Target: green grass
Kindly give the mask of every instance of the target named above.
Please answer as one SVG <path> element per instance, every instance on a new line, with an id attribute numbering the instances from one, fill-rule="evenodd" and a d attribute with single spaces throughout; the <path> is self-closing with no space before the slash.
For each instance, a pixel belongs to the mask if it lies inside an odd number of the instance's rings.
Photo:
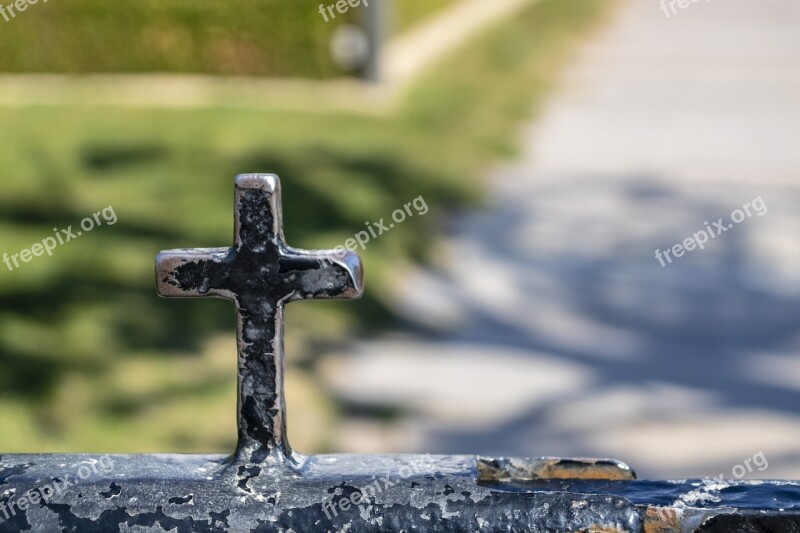
<path id="1" fill-rule="evenodd" d="M 153 258 L 163 248 L 229 245 L 232 237 L 232 176 L 242 172 L 277 172 L 282 178 L 287 242 L 297 247 L 330 248 L 421 194 L 431 210 L 424 217 L 416 216 L 371 243 L 364 253 L 368 296 L 361 302 L 302 302 L 289 307 L 287 333 L 290 433 L 303 452 L 329 449 L 337 413 L 314 378 L 315 354 L 350 335 L 374 331 L 389 323 L 389 289 L 408 263 L 420 261 L 434 251 L 440 225 L 453 209 L 480 201 L 481 175 L 494 160 L 515 154 L 517 130 L 536 110 L 577 37 L 595 25 L 610 4 L 610 0 L 542 0 L 455 55 L 414 87 L 399 110 L 390 116 L 223 110 L 170 110 L 74 108 L 69 107 L 0 109 L 0 252 L 16 252 L 106 206 L 114 207 L 119 222 L 98 228 L 13 272 L 0 268 L 0 440 L 3 451 L 229 451 L 233 445 L 235 361 L 233 309 L 227 301 L 159 300 L 155 295 Z"/>
<path id="2" fill-rule="evenodd" d="M 326 22 L 319 12 L 319 4 L 332 5 L 337 0 L 141 0 L 122 2 L 103 0 L 68 0 L 36 3 L 6 22 L 0 17 L 0 72 L 61 72 L 65 73 L 154 72 L 203 73 L 234 75 L 327 78 L 343 74 L 331 59 L 329 50 L 332 35 L 340 24 L 358 22 L 363 15 L 361 7 L 351 9 L 343 15 L 337 12 L 335 20 Z M 408 28 L 454 0 L 398 0 L 394 8 L 398 30 Z"/>

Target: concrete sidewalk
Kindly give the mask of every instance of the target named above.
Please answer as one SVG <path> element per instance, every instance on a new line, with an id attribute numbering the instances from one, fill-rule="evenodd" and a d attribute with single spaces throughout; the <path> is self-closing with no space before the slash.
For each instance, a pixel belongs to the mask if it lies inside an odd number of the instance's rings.
<path id="1" fill-rule="evenodd" d="M 770 460 L 768 469 L 749 472 L 747 477 L 800 478 L 800 184 L 800 3 L 794 0 L 696 2 L 668 19 L 656 1 L 628 0 L 611 26 L 589 45 L 565 78 L 563 89 L 526 135 L 524 158 L 488 176 L 488 209 L 456 221 L 457 233 L 442 245 L 438 269 L 408 273 L 398 298 L 405 313 L 429 332 L 411 337 L 394 337 L 359 345 L 352 354 L 329 357 L 324 366 L 329 385 L 347 400 L 358 404 L 400 406 L 409 414 L 390 427 L 355 418 L 344 425 L 339 447 L 353 451 L 414 451 L 440 453 L 612 456 L 629 462 L 643 477 L 726 476 L 760 451 Z M 672 247 L 722 217 L 729 227 L 714 240 L 662 267 L 653 252 Z M 761 197 L 768 210 L 762 217 L 753 212 L 738 224 L 729 223 L 732 211 Z"/>

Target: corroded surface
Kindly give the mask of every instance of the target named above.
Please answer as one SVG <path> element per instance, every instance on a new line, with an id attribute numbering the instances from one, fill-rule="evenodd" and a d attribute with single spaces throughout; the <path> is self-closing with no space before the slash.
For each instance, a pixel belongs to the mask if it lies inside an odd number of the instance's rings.
<path id="1" fill-rule="evenodd" d="M 641 521 L 634 506 L 618 496 L 559 493 L 518 493 L 486 489 L 477 484 L 477 461 L 472 457 L 392 456 L 339 456 L 296 457 L 292 464 L 264 461 L 254 469 L 218 456 L 114 456 L 115 470 L 84 480 L 48 501 L 32 506 L 0 525 L 0 530 L 31 527 L 37 530 L 124 531 L 142 527 L 154 530 L 195 531 L 409 531 L 412 525 L 424 531 L 479 531 L 514 530 L 582 531 L 601 523 L 615 531 L 639 531 Z M 80 465 L 101 459 L 96 456 L 5 456 L 0 464 L 0 493 L 19 495 L 51 482 L 53 477 L 69 477 Z M 364 494 L 358 505 L 343 507 L 342 499 L 352 500 L 355 492 Z"/>
<path id="2" fill-rule="evenodd" d="M 238 363 L 239 391 L 238 404 L 239 452 L 255 463 L 271 454 L 289 459 L 291 451 L 286 438 L 285 403 L 283 393 L 283 308 L 286 303 L 296 300 L 318 298 L 357 298 L 362 293 L 362 273 L 360 261 L 353 252 L 307 251 L 289 248 L 284 241 L 281 216 L 280 185 L 277 176 L 265 174 L 239 175 L 235 182 L 235 245 L 231 248 L 185 249 L 162 252 L 157 259 L 156 271 L 159 293 L 166 297 L 218 297 L 235 301 L 238 320 Z"/>
<path id="3" fill-rule="evenodd" d="M 607 459 L 547 458 L 489 458 L 479 457 L 478 462 L 480 480 L 485 482 L 500 481 L 515 481 L 545 479 L 592 479 L 615 480 L 630 480 L 635 479 L 635 473 L 629 466 L 619 461 Z"/>
<path id="4" fill-rule="evenodd" d="M 476 456 L 358 456 L 350 455 L 296 456 L 292 462 L 281 463 L 268 459 L 255 466 L 223 456 L 112 456 L 114 468 L 79 481 L 74 476 L 80 467 L 102 461 L 100 456 L 11 455 L 0 458 L 0 501 L 6 506 L 31 490 L 53 483 L 53 478 L 72 480 L 72 484 L 53 496 L 5 518 L 0 511 L 0 531 L 143 531 L 363 531 L 372 532 L 427 531 L 668 532 L 689 531 L 796 531 L 800 520 L 800 485 L 788 482 L 737 482 L 737 486 L 721 490 L 719 503 L 705 508 L 680 506 L 681 498 L 698 489 L 700 481 L 667 482 L 596 480 L 541 481 L 537 484 L 513 479 L 490 487 L 481 482 Z M 668 493 L 672 503 L 663 507 L 657 503 Z M 343 499 L 359 501 L 343 508 Z"/>

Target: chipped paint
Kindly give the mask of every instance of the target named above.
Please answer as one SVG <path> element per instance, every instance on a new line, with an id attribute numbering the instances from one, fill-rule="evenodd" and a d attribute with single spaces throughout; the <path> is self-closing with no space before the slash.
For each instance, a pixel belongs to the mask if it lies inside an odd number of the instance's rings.
<path id="1" fill-rule="evenodd" d="M 157 259 L 156 272 L 159 293 L 166 297 L 219 297 L 234 300 L 238 317 L 239 383 L 238 454 L 255 464 L 272 455 L 276 460 L 291 460 L 291 450 L 286 439 L 286 423 L 283 384 L 283 306 L 293 300 L 317 298 L 357 298 L 362 292 L 361 266 L 357 256 L 337 258 L 334 252 L 307 251 L 290 248 L 283 240 L 280 198 L 280 184 L 277 176 L 265 174 L 238 175 L 235 182 L 235 245 L 231 248 L 179 249 L 160 253 Z"/>
<path id="2" fill-rule="evenodd" d="M 590 479 L 613 480 L 630 480 L 635 479 L 635 473 L 629 466 L 619 461 L 608 459 L 581 459 L 547 458 L 528 459 L 516 458 L 486 458 L 480 457 L 477 462 L 480 473 L 480 479 L 487 482 L 520 481 L 543 479 Z"/>
<path id="3" fill-rule="evenodd" d="M 644 533 L 681 533 L 681 524 L 682 510 L 673 508 L 655 507 L 648 507 L 645 512 L 644 521 Z"/>

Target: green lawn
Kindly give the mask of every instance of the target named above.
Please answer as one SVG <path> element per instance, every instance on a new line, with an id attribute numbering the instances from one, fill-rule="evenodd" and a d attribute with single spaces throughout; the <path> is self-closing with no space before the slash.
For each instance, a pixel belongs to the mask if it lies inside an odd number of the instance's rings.
<path id="1" fill-rule="evenodd" d="M 0 434 L 3 451 L 230 451 L 234 440 L 235 357 L 233 308 L 228 302 L 159 300 L 156 296 L 152 262 L 159 249 L 192 246 L 225 246 L 231 243 L 233 176 L 242 172 L 277 172 L 282 178 L 287 241 L 297 247 L 332 247 L 421 194 L 429 207 L 428 215 L 411 218 L 371 244 L 364 253 L 368 296 L 360 302 L 301 302 L 289 307 L 287 333 L 290 435 L 302 452 L 327 450 L 339 410 L 314 379 L 315 354 L 352 334 L 376 331 L 391 320 L 388 289 L 409 262 L 421 261 L 435 249 L 435 238 L 443 220 L 455 209 L 480 200 L 481 176 L 491 162 L 514 154 L 517 129 L 534 113 L 575 40 L 598 22 L 612 0 L 542 0 L 455 55 L 412 89 L 403 105 L 390 116 L 223 110 L 143 110 L 70 107 L 0 109 L 0 252 L 15 253 L 52 234 L 52 228 L 76 227 L 82 218 L 110 205 L 119 221 L 97 228 L 12 272 L 0 265 Z"/>
<path id="2" fill-rule="evenodd" d="M 363 7 L 355 7 L 327 22 L 319 12 L 319 6 L 335 4 L 337 0 L 139 0 L 133 1 L 72 0 L 68 1 L 37 2 L 7 21 L 0 17 L 0 72 L 55 72 L 74 73 L 97 72 L 171 72 L 261 76 L 290 76 L 325 78 L 343 74 L 331 59 L 330 44 L 332 35 L 340 24 L 359 22 L 363 17 Z M 405 30 L 456 0 L 394 0 L 391 10 L 393 14 L 390 24 L 396 31 Z"/>

